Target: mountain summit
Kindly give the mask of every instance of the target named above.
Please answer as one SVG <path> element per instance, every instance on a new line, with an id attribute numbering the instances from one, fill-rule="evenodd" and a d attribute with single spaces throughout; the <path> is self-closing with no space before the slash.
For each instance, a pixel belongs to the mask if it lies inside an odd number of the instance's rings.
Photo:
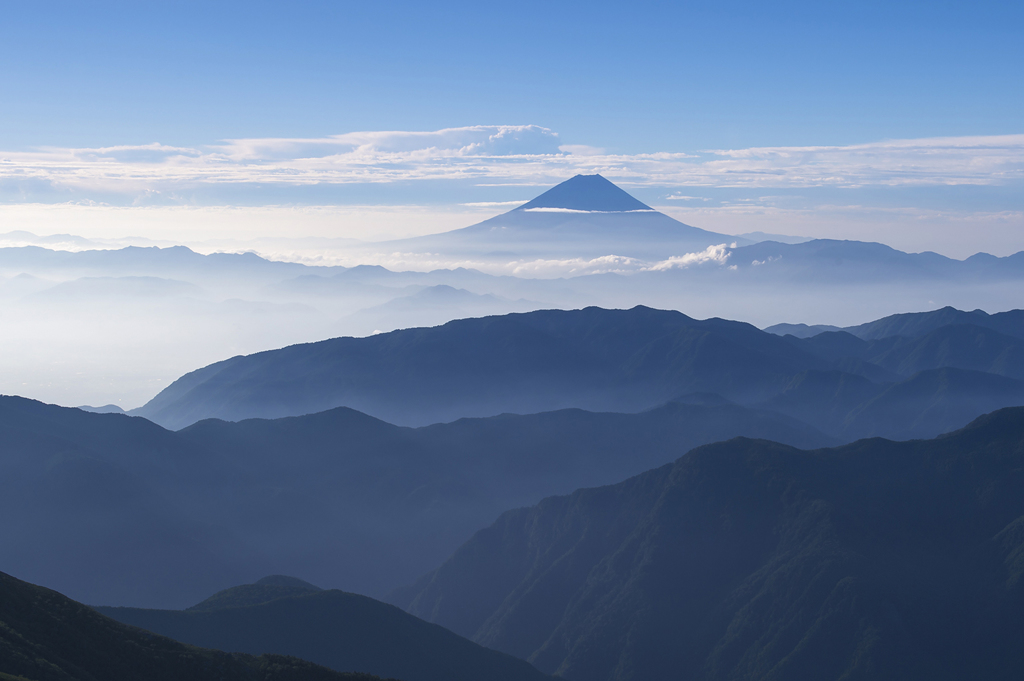
<path id="1" fill-rule="evenodd" d="M 559 184 L 515 210 L 517 211 L 560 212 L 558 211 L 613 213 L 623 212 L 654 211 L 651 207 L 641 202 L 622 189 L 599 174 L 593 175 L 578 175 Z"/>
<path id="2" fill-rule="evenodd" d="M 472 226 L 439 234 L 387 242 L 387 247 L 404 253 L 445 254 L 471 258 L 478 263 L 539 262 L 554 259 L 592 259 L 616 256 L 647 262 L 655 262 L 725 244 L 747 245 L 749 241 L 733 236 L 711 232 L 687 225 L 650 207 L 600 175 L 578 175 L 555 186 L 521 206 Z"/>

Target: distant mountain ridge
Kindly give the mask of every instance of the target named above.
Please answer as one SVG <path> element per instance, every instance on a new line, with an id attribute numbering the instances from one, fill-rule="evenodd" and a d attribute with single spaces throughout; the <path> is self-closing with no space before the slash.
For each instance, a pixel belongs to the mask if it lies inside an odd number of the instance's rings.
<path id="1" fill-rule="evenodd" d="M 1024 310 L 1012 310 L 991 315 L 982 310 L 964 311 L 948 306 L 933 311 L 892 315 L 878 320 L 854 326 L 842 328 L 827 325 L 779 324 L 768 327 L 764 330 L 779 335 L 791 334 L 802 339 L 833 331 L 843 331 L 865 340 L 877 340 L 888 337 L 901 336 L 917 338 L 945 326 L 956 325 L 968 325 L 991 329 L 1016 338 L 1024 338 Z"/>
<path id="2" fill-rule="evenodd" d="M 719 319 L 696 320 L 680 313 L 637 307 L 627 310 L 550 310 L 450 322 L 440 327 L 404 330 L 365 338 L 341 338 L 235 358 L 187 374 L 134 412 L 175 429 L 209 416 L 229 420 L 287 416 L 345 405 L 398 424 L 419 425 L 508 412 L 527 413 L 574 407 L 604 411 L 639 411 L 686 393 L 713 393 L 740 404 L 763 405 L 785 392 L 797 377 L 807 371 L 836 371 L 868 379 L 881 388 L 933 369 L 965 369 L 1024 381 L 1024 339 L 994 330 L 991 325 L 1014 331 L 1021 312 L 968 316 L 988 321 L 986 326 L 935 323 L 937 318 L 964 319 L 940 310 L 933 322 L 916 324 L 922 333 L 914 337 L 894 336 L 867 341 L 845 332 L 828 332 L 801 339 L 763 332 L 747 324 Z M 1003 390 L 1010 404 L 987 403 L 987 410 L 967 409 L 949 428 L 961 426 L 985 411 L 1018 403 Z M 858 433 L 898 437 L 902 434 L 874 431 L 869 423 Z M 793 412 L 787 412 L 815 426 L 819 424 Z M 859 404 L 844 402 L 847 413 Z"/>
<path id="3" fill-rule="evenodd" d="M 442 567 L 389 598 L 398 605 L 488 646 L 514 654 L 568 680 L 691 678 L 709 681 L 835 679 L 950 680 L 967 678 L 1016 679 L 1024 672 L 1024 614 L 1024 409 L 1015 407 L 984 416 L 962 430 L 940 438 L 899 443 L 873 439 L 830 450 L 800 451 L 768 442 L 739 439 L 698 448 L 676 462 L 612 486 L 582 490 L 507 513 L 457 551 Z"/>
<path id="4" fill-rule="evenodd" d="M 784 384 L 787 373 L 799 367 L 824 363 L 777 337 L 762 333 L 750 325 L 718 319 L 695 320 L 677 312 L 661 311 L 639 306 L 630 310 L 551 310 L 456 321 L 434 328 L 405 330 L 363 338 L 340 338 L 227 360 L 187 374 L 133 413 L 175 429 L 209 416 L 228 420 L 296 415 L 346 405 L 394 423 L 416 425 L 510 412 L 527 413 L 570 407 L 615 411 L 632 411 L 652 407 L 685 392 L 717 392 L 735 400 L 768 393 Z"/>

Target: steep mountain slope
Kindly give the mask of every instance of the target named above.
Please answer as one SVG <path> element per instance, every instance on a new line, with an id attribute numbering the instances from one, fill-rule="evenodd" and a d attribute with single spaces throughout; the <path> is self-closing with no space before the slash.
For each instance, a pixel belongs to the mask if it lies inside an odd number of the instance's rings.
<path id="1" fill-rule="evenodd" d="M 427 623 L 393 606 L 366 597 L 339 591 L 315 591 L 300 595 L 286 596 L 258 604 L 208 608 L 183 611 L 99 607 L 98 611 L 116 620 L 189 644 L 257 655 L 271 653 L 299 656 L 337 670 L 348 670 L 400 678 L 404 681 L 540 681 L 548 677 L 524 661 L 477 645 L 439 626 Z"/>
<path id="2" fill-rule="evenodd" d="M 121 624 L 59 594 L 0 573 L 0 678 L 39 681 L 179 681 L 183 679 L 198 681 L 374 681 L 377 677 L 361 674 L 340 673 L 293 658 L 276 655 L 255 657 L 192 647 Z"/>
<path id="3" fill-rule="evenodd" d="M 676 462 L 615 485 L 548 499 L 534 507 L 509 512 L 457 551 L 441 568 L 391 598 L 411 611 L 489 646 L 529 659 L 541 669 L 571 679 L 681 678 L 704 679 L 1015 679 L 1024 673 L 1022 568 L 1024 551 L 1024 408 L 986 415 L 961 431 L 934 440 L 897 443 L 873 438 L 832 450 L 802 451 L 768 442 L 738 439 L 697 449 Z"/>
<path id="4" fill-rule="evenodd" d="M 436 566 L 460 544 L 504 511 L 583 486 L 607 484 L 676 458 L 691 447 L 738 435 L 770 438 L 802 446 L 822 446 L 834 442 L 808 426 L 774 413 L 727 404 L 671 403 L 641 414 L 605 414 L 570 410 L 526 416 L 505 416 L 411 429 L 394 426 L 346 408 L 276 421 L 202 422 L 175 434 L 139 418 L 69 409 L 3 396 L 0 401 L 0 535 L 0 563 L 21 576 L 46 582 L 85 602 L 152 607 L 185 607 L 212 592 L 270 573 L 295 574 L 321 585 L 380 595 Z"/>

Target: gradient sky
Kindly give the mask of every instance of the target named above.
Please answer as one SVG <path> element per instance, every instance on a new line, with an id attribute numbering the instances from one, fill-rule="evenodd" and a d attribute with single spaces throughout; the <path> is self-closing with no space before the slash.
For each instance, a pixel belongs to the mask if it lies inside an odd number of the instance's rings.
<path id="1" fill-rule="evenodd" d="M 757 2 L 674 3 L 56 2 L 3 2 L 0 43 L 0 228 L 189 239 L 205 235 L 290 233 L 375 238 L 460 227 L 501 210 L 576 172 L 600 172 L 652 205 L 700 227 L 732 233 L 756 230 L 883 241 L 908 250 L 931 249 L 960 257 L 981 249 L 1003 255 L 1024 249 L 1024 3 Z M 173 218 L 188 207 L 192 232 Z M 225 222 L 223 210 L 244 211 Z"/>

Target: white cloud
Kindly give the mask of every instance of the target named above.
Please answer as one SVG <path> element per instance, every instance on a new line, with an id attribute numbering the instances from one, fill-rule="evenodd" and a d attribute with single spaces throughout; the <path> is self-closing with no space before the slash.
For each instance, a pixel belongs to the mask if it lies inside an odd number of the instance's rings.
<path id="1" fill-rule="evenodd" d="M 553 154 L 559 151 L 557 134 L 541 126 L 528 125 L 524 126 L 475 126 L 423 132 L 397 131 L 377 131 L 348 133 L 319 138 L 261 138 L 229 140 L 224 144 L 214 148 L 228 158 L 243 161 L 295 160 L 300 159 L 349 157 L 366 161 L 423 160 L 427 158 L 534 155 Z"/>
<path id="2" fill-rule="evenodd" d="M 679 256 L 674 256 L 643 269 L 650 271 L 660 271 L 679 268 L 683 268 L 710 263 L 725 265 L 730 256 L 729 246 L 725 244 L 711 245 L 703 251 L 690 253 Z"/>
<path id="3" fill-rule="evenodd" d="M 584 274 L 626 273 L 636 271 L 642 268 L 642 261 L 623 256 L 613 255 L 609 255 L 591 259 L 576 258 L 568 259 L 538 259 L 530 261 L 516 261 L 508 263 L 506 267 L 512 275 L 539 277 L 550 276 L 578 276 Z"/>
<path id="4" fill-rule="evenodd" d="M 386 131 L 349 133 L 319 138 L 276 138 L 239 139 L 200 149 L 157 144 L 92 148 L 45 148 L 24 152 L 0 152 L 0 185 L 30 181 L 54 187 L 134 195 L 157 192 L 171 194 L 192 188 L 242 184 L 287 186 L 383 183 L 425 180 L 470 181 L 479 185 L 549 185 L 578 173 L 599 173 L 625 186 L 766 188 L 971 185 L 1002 184 L 1024 180 L 1024 135 L 897 140 L 849 146 L 784 147 L 709 150 L 698 154 L 663 152 L 644 154 L 609 154 L 598 148 L 559 144 L 558 134 L 541 126 L 478 126 L 423 132 Z M 678 193 L 673 200 L 698 198 Z"/>

